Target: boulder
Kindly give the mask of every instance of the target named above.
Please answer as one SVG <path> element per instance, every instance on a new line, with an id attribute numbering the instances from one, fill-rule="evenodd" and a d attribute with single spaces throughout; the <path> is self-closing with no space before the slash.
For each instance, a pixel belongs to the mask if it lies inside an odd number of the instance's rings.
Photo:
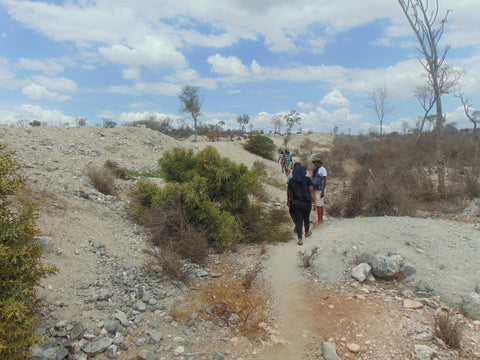
<path id="1" fill-rule="evenodd" d="M 396 274 L 401 270 L 397 262 L 388 256 L 383 256 L 376 253 L 373 257 L 371 262 L 372 272 L 376 277 L 389 280 L 394 278 Z"/>
<path id="2" fill-rule="evenodd" d="M 369 264 L 365 263 L 361 263 L 353 268 L 351 272 L 351 276 L 355 279 L 360 282 L 362 282 L 366 280 L 370 274 L 371 270 L 371 266 Z"/>
<path id="3" fill-rule="evenodd" d="M 462 303 L 461 305 L 461 309 L 465 316 L 466 316 L 474 320 L 480 320 L 480 294 L 473 292 L 472 291 Z"/>

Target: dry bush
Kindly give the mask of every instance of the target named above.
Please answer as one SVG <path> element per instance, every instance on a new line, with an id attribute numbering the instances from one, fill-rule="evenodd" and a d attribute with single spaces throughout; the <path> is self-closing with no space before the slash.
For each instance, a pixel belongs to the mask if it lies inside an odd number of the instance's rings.
<path id="1" fill-rule="evenodd" d="M 180 257 L 200 264 L 204 262 L 209 252 L 209 245 L 204 231 L 200 228 L 190 223 L 184 212 L 181 203 L 178 206 L 166 205 L 153 206 L 145 211 L 142 215 L 141 222 L 149 231 L 151 241 L 154 245 L 168 250 L 176 254 Z"/>
<path id="2" fill-rule="evenodd" d="M 266 166 L 264 162 L 257 160 L 253 163 L 252 170 L 253 170 L 257 172 L 261 175 L 266 175 Z"/>
<path id="3" fill-rule="evenodd" d="M 120 179 L 127 180 L 131 178 L 127 171 L 123 168 L 121 168 L 119 164 L 114 161 L 111 160 L 107 160 L 104 165 L 104 167 L 110 171 L 115 177 Z"/>
<path id="4" fill-rule="evenodd" d="M 254 281 L 262 270 L 263 268 L 260 262 L 253 267 L 254 268 L 249 269 L 246 273 L 242 278 L 242 285 L 247 289 L 251 289 L 252 286 Z"/>
<path id="5" fill-rule="evenodd" d="M 303 268 L 309 268 L 313 266 L 313 263 L 318 254 L 318 247 L 314 247 L 310 250 L 310 254 L 306 251 L 308 250 L 300 251 L 297 253 Z"/>
<path id="6" fill-rule="evenodd" d="M 262 283 L 247 290 L 242 283 L 242 280 L 235 277 L 227 276 L 218 281 L 212 281 L 204 284 L 200 291 L 203 302 L 207 304 L 207 310 L 209 317 L 226 323 L 232 314 L 237 314 L 242 321 L 238 329 L 241 333 L 258 338 L 265 331 L 258 325 L 265 321 L 266 316 L 265 313 L 270 295 L 270 289 Z"/>
<path id="7" fill-rule="evenodd" d="M 89 178 L 95 188 L 100 192 L 106 195 L 114 195 L 114 188 L 115 178 L 110 170 L 104 168 L 100 168 L 88 167 L 85 171 L 86 176 Z"/>
<path id="8" fill-rule="evenodd" d="M 453 318 L 451 313 L 451 309 L 447 308 L 440 308 L 435 312 L 434 319 L 434 329 L 435 335 L 439 338 L 448 346 L 454 349 L 460 349 L 463 331 L 460 321 Z"/>
<path id="9" fill-rule="evenodd" d="M 152 248 L 144 251 L 148 254 L 152 256 L 151 262 L 146 263 L 147 271 L 153 274 L 157 274 L 159 270 L 170 279 L 183 282 L 183 283 L 188 284 L 190 280 L 193 271 L 191 267 L 187 267 L 185 263 L 173 252 L 166 249 L 160 249 Z"/>

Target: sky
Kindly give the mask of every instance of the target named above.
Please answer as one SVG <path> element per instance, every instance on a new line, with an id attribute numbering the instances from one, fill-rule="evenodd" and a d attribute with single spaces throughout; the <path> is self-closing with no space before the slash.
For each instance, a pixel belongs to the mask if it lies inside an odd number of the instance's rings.
<path id="1" fill-rule="evenodd" d="M 24 125 L 36 120 L 49 125 L 74 125 L 77 118 L 86 118 L 89 125 L 101 125 L 106 118 L 120 125 L 152 117 L 172 119 L 174 125 L 193 123 L 181 110 L 179 95 L 185 85 L 197 86 L 203 102 L 200 123 L 215 124 L 223 120 L 225 129 L 239 129 L 237 117 L 246 113 L 250 118 L 247 130 L 273 131 L 272 117 L 295 110 L 300 114 L 301 124 L 294 126 L 292 131 L 337 132 L 360 134 L 379 129 L 379 122 L 369 97 L 375 89 L 386 88 L 389 111 L 383 122 L 383 133 L 413 129 L 423 111 L 414 94 L 415 89 L 427 83 L 417 41 L 397 0 L 221 0 L 0 0 L 0 125 Z M 460 93 L 470 102 L 472 110 L 480 109 L 480 0 L 439 0 L 439 19 L 448 12 L 447 22 L 439 46 L 440 51 L 449 46 L 446 61 L 460 76 L 450 94 L 442 96 L 443 108 L 448 122 L 459 128 L 473 128 L 458 97 Z"/>

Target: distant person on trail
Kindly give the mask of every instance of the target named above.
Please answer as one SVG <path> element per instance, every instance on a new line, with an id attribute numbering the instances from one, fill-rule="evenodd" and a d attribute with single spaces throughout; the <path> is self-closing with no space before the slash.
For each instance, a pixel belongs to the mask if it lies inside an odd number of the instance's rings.
<path id="1" fill-rule="evenodd" d="M 297 244 L 303 246 L 302 231 L 305 227 L 305 237 L 309 237 L 311 234 L 310 229 L 310 213 L 312 209 L 312 201 L 313 203 L 313 209 L 316 210 L 316 205 L 315 194 L 312 182 L 310 178 L 306 176 L 307 173 L 305 169 L 300 163 L 296 163 L 292 172 L 292 176 L 288 182 L 287 195 L 287 204 L 292 212 L 298 239 Z"/>
<path id="2" fill-rule="evenodd" d="M 289 175 L 292 170 L 293 162 L 292 156 L 288 150 L 287 149 L 285 156 L 284 155 L 285 168 L 285 172 L 287 176 Z"/>
<path id="3" fill-rule="evenodd" d="M 282 149 L 279 154 L 278 160 L 277 161 L 281 164 L 282 172 L 283 174 L 285 170 L 284 159 L 285 153 Z"/>
<path id="4" fill-rule="evenodd" d="M 324 225 L 323 214 L 324 216 L 324 201 L 325 191 L 327 180 L 327 173 L 326 169 L 322 166 L 323 162 L 319 159 L 313 159 L 314 168 L 312 178 L 313 187 L 315 191 L 315 195 L 317 208 L 317 213 L 318 219 L 314 226 L 314 228 Z"/>

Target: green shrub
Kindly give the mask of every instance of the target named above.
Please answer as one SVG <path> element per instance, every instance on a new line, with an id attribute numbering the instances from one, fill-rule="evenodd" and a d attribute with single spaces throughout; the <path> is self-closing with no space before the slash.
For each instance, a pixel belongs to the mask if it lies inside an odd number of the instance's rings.
<path id="1" fill-rule="evenodd" d="M 235 243 L 245 241 L 275 241 L 283 237 L 281 227 L 282 211 L 267 211 L 264 207 L 250 203 L 250 197 L 258 193 L 259 183 L 259 171 L 250 170 L 243 164 L 238 165 L 226 158 L 221 158 L 214 147 L 209 147 L 194 155 L 193 151 L 177 148 L 164 154 L 159 161 L 160 171 L 168 182 L 163 189 L 144 181 L 139 182 L 136 194 L 136 199 L 134 207 L 135 212 L 140 219 L 147 214 L 147 209 L 153 206 L 179 207 L 183 209 L 185 221 L 204 231 L 209 243 L 218 248 L 228 247 Z M 149 222 L 143 218 L 142 222 Z"/>
<path id="2" fill-rule="evenodd" d="M 23 187 L 24 180 L 18 173 L 20 168 L 13 158 L 13 153 L 5 151 L 6 147 L 0 144 L 0 281 L 0 359 L 25 359 L 27 348 L 40 340 L 40 336 L 34 333 L 39 321 L 39 313 L 41 306 L 41 299 L 37 298 L 35 289 L 41 279 L 54 272 L 55 268 L 46 268 L 41 264 L 40 259 L 42 249 L 36 238 L 38 231 L 35 225 L 36 209 L 33 204 L 12 204 L 6 197 Z"/>
<path id="3" fill-rule="evenodd" d="M 244 147 L 248 151 L 267 159 L 273 160 L 274 156 L 273 156 L 275 148 L 274 142 L 269 138 L 265 136 L 258 134 L 250 134 L 248 139 Z"/>

